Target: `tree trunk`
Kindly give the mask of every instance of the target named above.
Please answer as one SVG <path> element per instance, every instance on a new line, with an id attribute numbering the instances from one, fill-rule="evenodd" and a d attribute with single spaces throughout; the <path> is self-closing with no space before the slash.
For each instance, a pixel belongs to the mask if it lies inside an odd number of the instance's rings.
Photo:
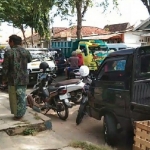
<path id="1" fill-rule="evenodd" d="M 34 46 L 33 33 L 33 28 L 31 28 L 31 40 L 32 48 Z"/>
<path id="2" fill-rule="evenodd" d="M 78 0 L 80 1 L 76 1 L 77 17 L 77 32 L 76 30 L 77 39 L 81 39 L 81 35 L 82 23 L 82 1 Z"/>
<path id="3" fill-rule="evenodd" d="M 22 24 L 20 28 L 21 29 L 24 39 L 24 41 L 27 47 L 28 47 L 28 44 L 26 40 L 25 33 L 23 26 Z"/>

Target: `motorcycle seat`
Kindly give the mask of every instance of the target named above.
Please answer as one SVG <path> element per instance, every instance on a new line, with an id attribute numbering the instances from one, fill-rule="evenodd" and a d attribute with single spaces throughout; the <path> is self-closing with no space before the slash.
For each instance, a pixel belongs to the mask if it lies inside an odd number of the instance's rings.
<path id="1" fill-rule="evenodd" d="M 57 91 L 58 88 L 51 86 L 49 86 L 48 89 L 49 92 L 52 92 Z"/>
<path id="2" fill-rule="evenodd" d="M 56 83 L 55 87 L 64 86 L 65 85 L 76 84 L 81 80 L 79 79 L 69 79 L 71 80 L 66 80 Z"/>

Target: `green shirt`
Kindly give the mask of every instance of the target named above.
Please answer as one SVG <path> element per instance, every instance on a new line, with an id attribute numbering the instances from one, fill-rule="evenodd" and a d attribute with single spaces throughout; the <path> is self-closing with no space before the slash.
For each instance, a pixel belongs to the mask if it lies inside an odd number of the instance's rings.
<path id="1" fill-rule="evenodd" d="M 14 47 L 6 51 L 4 55 L 4 61 L 2 65 L 3 66 L 2 75 L 3 75 L 3 79 L 7 79 L 8 83 L 8 85 L 27 85 L 29 81 L 29 77 L 27 69 L 27 65 L 32 59 L 30 52 L 24 48 L 23 48 L 20 46 L 14 46 Z"/>

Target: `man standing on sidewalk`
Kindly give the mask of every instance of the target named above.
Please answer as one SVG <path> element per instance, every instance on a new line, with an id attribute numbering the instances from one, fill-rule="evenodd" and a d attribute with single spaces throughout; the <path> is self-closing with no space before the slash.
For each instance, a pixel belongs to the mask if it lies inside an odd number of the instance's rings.
<path id="1" fill-rule="evenodd" d="M 26 109 L 26 87 L 29 81 L 29 78 L 27 69 L 27 65 L 30 61 L 31 63 L 32 58 L 29 51 L 28 51 L 22 47 L 21 48 L 22 42 L 22 38 L 16 35 L 11 35 L 9 38 L 9 44 L 11 48 L 12 49 L 7 50 L 4 55 L 3 69 L 2 74 L 3 72 L 3 82 L 8 82 L 8 86 L 9 98 L 11 113 L 14 114 L 14 118 L 15 120 L 20 119 L 25 115 Z"/>

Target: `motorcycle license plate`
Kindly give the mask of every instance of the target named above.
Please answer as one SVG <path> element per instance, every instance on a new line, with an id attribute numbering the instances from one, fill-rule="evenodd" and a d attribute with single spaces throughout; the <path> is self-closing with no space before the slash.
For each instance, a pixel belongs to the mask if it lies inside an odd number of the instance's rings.
<path id="1" fill-rule="evenodd" d="M 65 99 L 70 98 L 70 94 L 68 93 L 64 95 L 59 95 L 59 99 L 61 100 Z"/>

